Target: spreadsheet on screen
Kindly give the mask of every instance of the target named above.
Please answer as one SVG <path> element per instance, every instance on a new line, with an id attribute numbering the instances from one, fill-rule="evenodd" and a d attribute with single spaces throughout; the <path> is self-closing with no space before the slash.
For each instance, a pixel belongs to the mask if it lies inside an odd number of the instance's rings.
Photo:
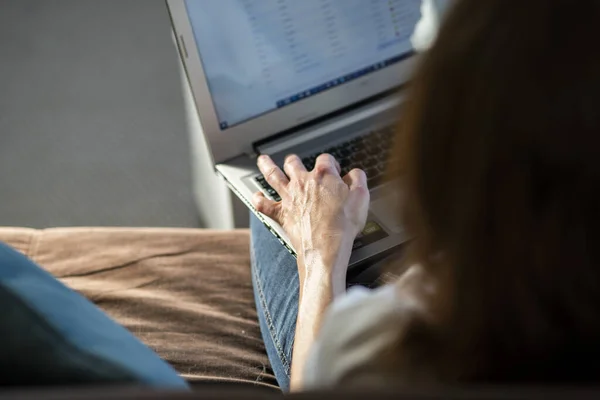
<path id="1" fill-rule="evenodd" d="M 187 0 L 186 5 L 206 78 L 220 125 L 223 130 L 268 112 L 305 99 L 400 61 L 412 52 L 411 36 L 421 16 L 421 0 Z"/>

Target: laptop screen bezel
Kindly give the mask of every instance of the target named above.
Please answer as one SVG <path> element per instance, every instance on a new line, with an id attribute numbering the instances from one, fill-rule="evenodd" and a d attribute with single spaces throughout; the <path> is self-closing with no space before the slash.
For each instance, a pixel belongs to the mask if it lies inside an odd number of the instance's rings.
<path id="1" fill-rule="evenodd" d="M 214 163 L 217 164 L 251 151 L 253 144 L 276 134 L 306 123 L 383 93 L 400 86 L 407 82 L 415 66 L 416 56 L 411 56 L 386 68 L 368 74 L 293 104 L 273 110 L 259 116 L 223 130 L 221 129 L 199 53 L 195 38 L 184 0 L 167 0 L 173 28 L 180 54 L 198 113 L 202 129 L 212 154 Z"/>

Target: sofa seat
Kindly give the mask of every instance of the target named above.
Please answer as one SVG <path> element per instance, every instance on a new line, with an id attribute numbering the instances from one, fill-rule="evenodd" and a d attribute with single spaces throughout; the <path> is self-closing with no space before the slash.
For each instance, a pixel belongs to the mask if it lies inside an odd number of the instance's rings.
<path id="1" fill-rule="evenodd" d="M 22 252 L 70 287 L 84 295 L 155 351 L 192 384 L 213 383 L 225 383 L 276 388 L 276 381 L 270 368 L 260 333 L 252 291 L 249 255 L 249 234 L 248 230 L 216 231 L 194 229 L 144 228 L 57 228 L 41 230 L 22 228 L 0 228 L 0 240 Z"/>

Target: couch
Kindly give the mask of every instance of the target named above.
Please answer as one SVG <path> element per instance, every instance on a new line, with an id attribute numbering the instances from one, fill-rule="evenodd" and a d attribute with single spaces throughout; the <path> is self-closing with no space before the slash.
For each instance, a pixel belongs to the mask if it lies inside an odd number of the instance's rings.
<path id="1" fill-rule="evenodd" d="M 86 296 L 170 363 L 196 390 L 190 393 L 153 393 L 134 388 L 58 388 L 0 392 L 0 398 L 87 398 L 167 398 L 242 399 L 281 397 L 262 343 L 252 292 L 249 259 L 249 234 L 248 230 L 220 231 L 188 229 L 106 228 L 57 228 L 41 230 L 22 228 L 0 228 L 0 239 L 32 259 L 66 284 Z M 600 398 L 600 390 L 593 389 L 535 388 L 427 388 L 400 392 L 391 389 L 377 394 L 376 398 L 429 399 L 551 399 Z M 340 390 L 335 397 L 363 398 L 366 393 Z M 331 393 L 295 395 L 299 398 L 330 398 Z"/>
<path id="2" fill-rule="evenodd" d="M 185 229 L 70 228 L 38 230 L 21 228 L 0 228 L 0 239 L 31 258 L 67 285 L 83 294 L 154 350 L 192 384 L 224 383 L 276 389 L 277 385 L 269 365 L 260 334 L 252 292 L 248 252 L 249 234 L 245 230 L 226 232 Z"/>

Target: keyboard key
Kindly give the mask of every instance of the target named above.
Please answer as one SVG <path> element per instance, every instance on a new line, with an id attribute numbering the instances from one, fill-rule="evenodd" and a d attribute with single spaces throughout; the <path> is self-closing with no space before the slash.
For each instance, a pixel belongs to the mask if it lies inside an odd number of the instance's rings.
<path id="1" fill-rule="evenodd" d="M 349 151 L 353 154 L 357 154 L 361 153 L 364 148 L 362 145 L 358 145 L 356 144 L 350 146 Z"/>
<path id="2" fill-rule="evenodd" d="M 306 169 L 310 171 L 311 170 L 314 168 L 316 158 L 312 156 L 309 157 L 306 157 L 302 159 L 302 162 Z"/>
<path id="3" fill-rule="evenodd" d="M 372 157 L 366 158 L 363 162 L 364 167 L 370 169 L 377 166 L 378 164 L 378 160 Z"/>
<path id="4" fill-rule="evenodd" d="M 391 128 L 384 128 L 376 133 L 376 138 L 381 141 L 390 141 L 393 136 L 394 130 Z"/>
<path id="5" fill-rule="evenodd" d="M 351 154 L 351 152 L 345 148 L 342 148 L 339 150 L 340 158 L 345 158 L 350 156 Z"/>
<path id="6" fill-rule="evenodd" d="M 380 151 L 387 156 L 390 153 L 391 149 L 391 144 L 389 143 L 383 143 L 385 144 L 381 144 L 378 146 Z"/>
<path id="7" fill-rule="evenodd" d="M 341 154 L 341 150 L 336 150 L 330 153 L 338 162 L 344 158 Z"/>
<path id="8" fill-rule="evenodd" d="M 378 163 L 382 165 L 386 164 L 386 162 L 388 158 L 387 154 L 383 153 L 385 152 L 381 152 L 374 157 L 377 159 Z"/>
<path id="9" fill-rule="evenodd" d="M 349 159 L 351 163 L 355 164 L 362 163 L 362 162 L 365 158 L 365 156 L 359 152 L 358 152 L 350 155 Z"/>
<path id="10" fill-rule="evenodd" d="M 366 174 L 368 179 L 375 178 L 381 174 L 376 166 L 373 167 L 369 168 L 368 167 L 365 171 Z"/>
<path id="11" fill-rule="evenodd" d="M 255 178 L 255 179 L 258 183 L 264 190 L 263 191 L 267 196 L 275 201 L 281 201 L 281 199 L 279 195 L 268 183 L 264 177 L 264 176 L 260 175 Z"/>

